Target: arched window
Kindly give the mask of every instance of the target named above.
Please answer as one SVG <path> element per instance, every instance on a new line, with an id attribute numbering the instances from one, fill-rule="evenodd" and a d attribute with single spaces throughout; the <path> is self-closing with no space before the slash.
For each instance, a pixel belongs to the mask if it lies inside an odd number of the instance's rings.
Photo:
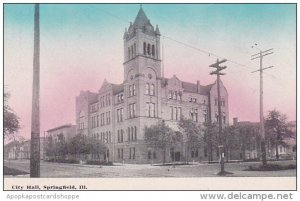
<path id="1" fill-rule="evenodd" d="M 152 45 L 148 44 L 147 49 L 147 54 L 150 55 L 151 55 L 151 46 Z"/>
<path id="2" fill-rule="evenodd" d="M 136 43 L 134 43 L 134 56 L 136 56 Z"/>
<path id="3" fill-rule="evenodd" d="M 136 142 L 137 139 L 137 127 L 135 125 L 134 130 L 134 138 Z"/>
<path id="4" fill-rule="evenodd" d="M 130 47 L 128 47 L 128 59 L 132 58 L 131 57 L 130 55 L 131 55 L 130 51 Z"/>
<path id="5" fill-rule="evenodd" d="M 155 94 L 154 85 L 155 84 L 151 84 L 150 89 L 150 95 L 154 95 Z"/>
<path id="6" fill-rule="evenodd" d="M 149 87 L 149 83 L 146 83 L 146 87 L 145 94 L 147 94 L 148 96 L 150 88 Z"/>
<path id="7" fill-rule="evenodd" d="M 146 48 L 147 50 L 146 46 L 146 42 L 144 42 L 143 45 L 143 52 L 145 56 L 146 54 Z"/>
<path id="8" fill-rule="evenodd" d="M 131 46 L 131 58 L 133 58 L 134 54 L 133 50 L 133 46 Z"/>
<path id="9" fill-rule="evenodd" d="M 152 56 L 155 57 L 155 47 L 156 46 L 152 45 Z"/>

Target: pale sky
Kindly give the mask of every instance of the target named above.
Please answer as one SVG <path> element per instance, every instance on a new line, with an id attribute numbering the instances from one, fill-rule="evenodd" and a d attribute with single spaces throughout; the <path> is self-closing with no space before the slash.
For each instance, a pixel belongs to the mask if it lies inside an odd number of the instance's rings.
<path id="1" fill-rule="evenodd" d="M 259 67 L 259 60 L 250 61 L 251 55 L 263 50 L 274 48 L 274 54 L 265 57 L 263 63 L 264 67 L 272 65 L 276 67 L 267 70 L 264 76 L 264 113 L 275 108 L 287 115 L 289 120 L 296 120 L 296 4 L 194 4 L 190 5 L 178 4 L 144 4 L 143 9 L 154 27 L 157 23 L 163 35 L 230 60 L 226 64 L 226 75 L 221 78 L 229 93 L 229 118 L 237 117 L 242 121 L 259 121 L 259 73 L 249 73 Z M 41 43 L 41 87 L 41 132 L 66 123 L 75 123 L 75 98 L 82 89 L 97 92 L 105 77 L 109 82 L 118 83 L 123 82 L 123 35 L 125 28 L 129 26 L 129 21 L 134 21 L 139 9 L 139 4 L 76 4 L 41 4 L 40 9 Z M 9 104 L 20 117 L 22 128 L 19 134 L 30 137 L 32 82 L 33 40 L 33 18 L 34 6 L 30 4 L 5 4 L 4 9 L 4 83 L 11 94 Z M 164 55 L 165 77 L 172 77 L 175 73 L 180 80 L 194 82 L 200 80 L 202 85 L 210 84 L 215 81 L 215 77 L 208 74 L 213 70 L 207 66 L 215 62 L 216 57 L 184 46 L 168 39 L 161 38 L 164 44 Z M 250 47 L 255 43 L 259 44 L 256 49 Z"/>

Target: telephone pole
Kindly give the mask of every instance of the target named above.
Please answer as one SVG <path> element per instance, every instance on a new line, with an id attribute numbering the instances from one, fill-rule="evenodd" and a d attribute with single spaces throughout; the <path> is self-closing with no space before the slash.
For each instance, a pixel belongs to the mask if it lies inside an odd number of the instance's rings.
<path id="1" fill-rule="evenodd" d="M 34 25 L 34 44 L 33 67 L 33 72 L 32 101 L 32 105 L 31 128 L 31 143 L 30 150 L 31 148 L 30 163 L 30 177 L 40 177 L 40 118 L 39 101 L 40 93 L 39 95 L 40 83 L 40 76 L 39 78 L 40 70 L 40 50 L 39 52 L 40 46 L 40 40 L 39 35 L 40 37 L 39 22 L 39 4 L 35 4 Z"/>
<path id="2" fill-rule="evenodd" d="M 217 59 L 216 63 L 213 64 L 208 67 L 213 67 L 217 69 L 209 74 L 212 75 L 217 75 L 217 86 L 218 104 L 218 114 L 219 132 L 218 136 L 219 140 L 219 146 L 218 144 L 220 157 L 221 171 L 217 174 L 220 175 L 224 175 L 226 174 L 225 170 L 224 157 L 224 147 L 221 136 L 222 134 L 222 115 L 221 108 L 220 89 L 220 75 L 225 75 L 225 73 L 220 72 L 228 67 L 224 66 L 220 66 L 220 64 L 225 62 L 228 60 L 224 59 L 220 61 Z"/>
<path id="3" fill-rule="evenodd" d="M 250 73 L 259 72 L 260 72 L 260 132 L 262 139 L 261 145 L 262 157 L 262 162 L 263 166 L 267 165 L 266 149 L 265 136 L 264 120 L 263 107 L 263 71 L 267 69 L 274 67 L 272 66 L 271 66 L 263 68 L 263 63 L 262 65 L 263 57 L 273 53 L 272 50 L 274 49 L 267 49 L 269 50 L 261 51 L 260 49 L 260 52 L 251 56 L 251 60 L 260 59 L 260 69 L 252 72 Z"/>

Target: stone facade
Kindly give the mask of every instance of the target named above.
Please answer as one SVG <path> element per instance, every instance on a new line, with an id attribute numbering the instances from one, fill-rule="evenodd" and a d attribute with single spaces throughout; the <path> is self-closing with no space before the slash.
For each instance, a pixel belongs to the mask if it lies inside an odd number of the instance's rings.
<path id="1" fill-rule="evenodd" d="M 128 30 L 126 29 L 123 37 L 124 41 L 124 81 L 120 84 L 114 84 L 104 81 L 98 93 L 94 93 L 87 91 L 82 91 L 76 99 L 76 133 L 80 133 L 91 136 L 103 143 L 107 145 L 109 152 L 109 161 L 131 163 L 154 163 L 162 161 L 162 153 L 158 150 L 153 150 L 148 147 L 144 140 L 144 130 L 146 126 L 150 126 L 162 120 L 175 130 L 178 130 L 177 124 L 181 115 L 187 118 L 192 118 L 195 122 L 202 123 L 211 120 L 216 122 L 217 114 L 217 89 L 216 82 L 209 85 L 201 85 L 199 80 L 194 83 L 181 81 L 176 75 L 170 78 L 166 78 L 162 76 L 160 49 L 160 32 L 158 26 L 154 28 L 141 7 L 133 25 L 131 22 Z M 167 161 L 176 160 L 181 161 L 184 154 L 184 145 L 180 144 L 167 150 Z M 228 124 L 229 117 L 228 106 L 228 94 L 226 89 L 221 81 L 222 112 L 224 124 Z M 192 152 L 194 160 L 198 161 L 202 159 L 203 149 Z"/>

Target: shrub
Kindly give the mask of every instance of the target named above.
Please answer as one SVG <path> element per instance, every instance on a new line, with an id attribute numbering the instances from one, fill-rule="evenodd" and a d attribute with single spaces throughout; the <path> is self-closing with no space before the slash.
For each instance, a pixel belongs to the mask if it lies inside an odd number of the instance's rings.
<path id="1" fill-rule="evenodd" d="M 114 164 L 112 162 L 100 161 L 89 160 L 88 162 L 87 160 L 87 164 L 92 165 L 102 165 L 111 166 Z"/>

